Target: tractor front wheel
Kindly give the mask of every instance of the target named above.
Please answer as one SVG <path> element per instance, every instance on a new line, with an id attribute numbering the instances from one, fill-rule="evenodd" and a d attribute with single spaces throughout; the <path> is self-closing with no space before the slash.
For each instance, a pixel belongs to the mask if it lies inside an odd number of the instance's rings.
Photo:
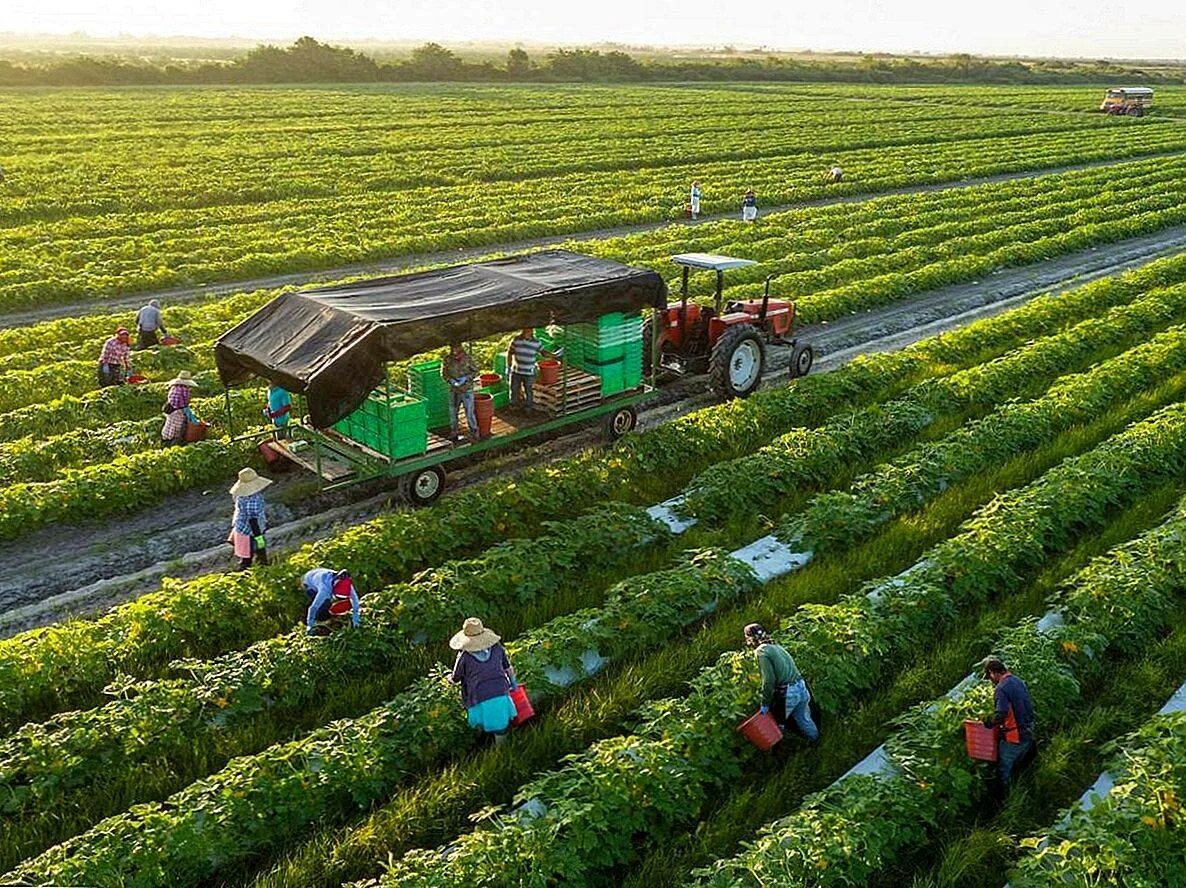
<path id="1" fill-rule="evenodd" d="M 760 334 L 752 325 L 743 324 L 728 328 L 721 336 L 713 348 L 709 364 L 710 383 L 713 391 L 722 398 L 748 397 L 760 384 L 765 360 L 765 345 Z"/>
<path id="2" fill-rule="evenodd" d="M 799 344 L 794 347 L 789 369 L 789 374 L 791 378 L 796 378 L 805 376 L 809 373 L 814 361 L 814 353 L 812 347 L 807 344 Z"/>

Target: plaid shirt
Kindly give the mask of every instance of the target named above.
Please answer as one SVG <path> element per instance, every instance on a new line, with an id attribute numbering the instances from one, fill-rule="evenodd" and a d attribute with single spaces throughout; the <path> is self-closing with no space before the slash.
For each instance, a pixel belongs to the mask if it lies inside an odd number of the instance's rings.
<path id="1" fill-rule="evenodd" d="M 252 535 L 250 520 L 254 518 L 258 521 L 261 534 L 266 530 L 265 505 L 262 493 L 256 493 L 245 496 L 236 497 L 233 521 L 233 530 L 246 535 Z"/>
<path id="2" fill-rule="evenodd" d="M 117 337 L 110 337 L 104 344 L 99 357 L 99 363 L 117 366 L 130 367 L 130 345 L 121 342 Z"/>
<path id="3" fill-rule="evenodd" d="M 171 387 L 168 393 L 167 402 L 170 406 L 177 408 L 183 408 L 189 406 L 191 398 L 189 386 L 178 384 Z"/>

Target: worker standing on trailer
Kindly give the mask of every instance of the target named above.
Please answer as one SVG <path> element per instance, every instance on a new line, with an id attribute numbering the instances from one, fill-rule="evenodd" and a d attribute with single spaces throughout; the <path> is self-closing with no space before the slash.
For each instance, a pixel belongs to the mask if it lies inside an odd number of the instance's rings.
<path id="1" fill-rule="evenodd" d="M 743 196 L 742 215 L 743 221 L 752 222 L 756 220 L 758 211 L 755 192 L 753 188 L 748 188 Z"/>
<path id="2" fill-rule="evenodd" d="M 984 662 L 984 675 L 995 685 L 993 714 L 984 719 L 983 724 L 988 728 L 997 727 L 1001 728 L 998 743 L 998 768 L 1002 789 L 1007 792 L 1011 784 L 1016 765 L 1033 748 L 1034 707 L 1027 687 L 1021 679 L 1013 675 L 1001 659 L 991 656 Z"/>
<path id="3" fill-rule="evenodd" d="M 532 328 L 526 326 L 512 341 L 508 351 L 508 365 L 510 372 L 510 402 L 513 407 L 534 410 L 533 387 L 538 359 L 543 351 L 542 344 L 534 335 Z"/>
<path id="4" fill-rule="evenodd" d="M 327 623 L 350 612 L 352 625 L 357 629 L 361 619 L 360 602 L 349 572 L 345 570 L 334 571 L 328 568 L 313 568 L 303 575 L 302 584 L 310 600 L 306 616 L 306 634 L 316 634 L 318 623 Z"/>
<path id="5" fill-rule="evenodd" d="M 162 441 L 166 446 L 184 444 L 187 440 L 187 425 L 200 425 L 201 422 L 190 406 L 192 387 L 196 386 L 196 382 L 189 371 L 184 370 L 179 372 L 177 377 L 169 381 L 169 390 L 163 410 L 166 416 L 161 432 Z"/>
<path id="6" fill-rule="evenodd" d="M 700 212 L 701 196 L 701 189 L 698 181 L 693 181 L 691 185 L 690 196 L 690 210 L 692 219 L 696 221 Z"/>
<path id="7" fill-rule="evenodd" d="M 450 353 L 442 363 L 441 374 L 449 385 L 451 402 L 450 416 L 451 440 L 455 441 L 459 439 L 458 409 L 464 406 L 469 438 L 474 441 L 478 440 L 478 430 L 475 411 L 474 380 L 478 373 L 477 364 L 461 343 L 455 342 L 450 345 Z"/>
<path id="8" fill-rule="evenodd" d="M 472 617 L 465 620 L 462 629 L 449 640 L 450 648 L 459 652 L 451 676 L 451 681 L 461 686 L 462 701 L 467 711 L 469 725 L 494 736 L 496 744 L 503 742 L 510 725 L 516 715 L 516 708 L 509 693 L 519 687 L 512 666 L 498 635 L 484 626 L 480 619 Z"/>
<path id="9" fill-rule="evenodd" d="M 98 381 L 100 388 L 124 384 L 132 366 L 130 352 L 130 333 L 125 327 L 119 327 L 114 335 L 106 340 L 100 353 L 98 365 Z"/>
<path id="10" fill-rule="evenodd" d="M 138 331 L 137 350 L 143 350 L 160 344 L 159 335 L 168 335 L 163 323 L 159 300 L 153 299 L 138 310 L 136 317 L 136 324 Z"/>
<path id="11" fill-rule="evenodd" d="M 267 390 L 267 405 L 262 412 L 273 426 L 273 437 L 277 440 L 287 437 L 289 420 L 291 415 L 292 400 L 289 392 L 276 384 L 270 383 Z"/>
<path id="12" fill-rule="evenodd" d="M 843 171 L 839 165 L 834 165 L 829 172 L 829 180 L 833 183 L 841 183 L 843 176 Z"/>
<path id="13" fill-rule="evenodd" d="M 254 469 L 247 467 L 239 471 L 237 481 L 229 490 L 234 500 L 234 509 L 229 540 L 233 545 L 239 570 L 246 570 L 256 563 L 263 565 L 268 564 L 266 538 L 266 509 L 262 491 L 274 482 L 258 475 Z"/>
<path id="14" fill-rule="evenodd" d="M 764 714 L 769 713 L 785 734 L 789 720 L 793 719 L 800 732 L 809 740 L 816 741 L 819 737 L 819 731 L 811 717 L 810 708 L 811 697 L 804 680 L 789 652 L 774 642 L 768 632 L 759 623 L 750 623 L 743 630 L 745 643 L 754 651 L 762 679 L 760 702 L 760 711 Z"/>

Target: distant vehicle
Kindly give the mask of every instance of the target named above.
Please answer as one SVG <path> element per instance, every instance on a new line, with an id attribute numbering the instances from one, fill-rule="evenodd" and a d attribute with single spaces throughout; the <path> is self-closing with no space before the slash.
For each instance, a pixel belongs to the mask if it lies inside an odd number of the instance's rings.
<path id="1" fill-rule="evenodd" d="M 1099 110 L 1104 113 L 1115 115 L 1126 115 L 1140 117 L 1152 108 L 1153 98 L 1153 89 L 1145 87 L 1120 87 L 1107 90 Z"/>

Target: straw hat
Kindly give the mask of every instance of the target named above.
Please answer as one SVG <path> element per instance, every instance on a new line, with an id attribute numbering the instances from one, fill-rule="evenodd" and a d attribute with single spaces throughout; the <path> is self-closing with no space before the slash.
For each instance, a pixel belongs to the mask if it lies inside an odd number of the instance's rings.
<path id="1" fill-rule="evenodd" d="M 253 469 L 249 467 L 240 469 L 236 483 L 228 490 L 232 496 L 246 496 L 261 491 L 274 482 L 269 479 L 262 477 Z"/>
<path id="2" fill-rule="evenodd" d="M 466 619 L 461 630 L 450 639 L 449 644 L 451 649 L 471 652 L 478 652 L 489 648 L 500 641 L 500 636 L 484 626 L 480 619 L 472 617 Z"/>
<path id="3" fill-rule="evenodd" d="M 197 384 L 189 370 L 181 370 L 175 378 L 170 381 L 166 384 L 170 386 L 177 385 L 181 385 L 194 388 Z"/>

